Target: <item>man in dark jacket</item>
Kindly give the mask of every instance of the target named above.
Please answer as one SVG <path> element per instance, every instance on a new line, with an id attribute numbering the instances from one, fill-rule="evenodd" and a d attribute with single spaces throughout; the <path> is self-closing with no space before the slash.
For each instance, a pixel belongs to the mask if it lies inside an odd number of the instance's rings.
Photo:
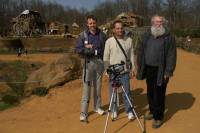
<path id="1" fill-rule="evenodd" d="M 149 107 L 149 111 L 145 114 L 145 118 L 149 120 L 153 118 L 153 122 L 152 127 L 155 128 L 159 128 L 162 124 L 164 116 L 165 104 L 165 95 L 168 82 L 170 77 L 172 76 L 175 69 L 176 63 L 176 44 L 175 39 L 163 25 L 164 21 L 164 17 L 157 15 L 153 15 L 151 22 L 152 20 L 151 32 L 145 34 L 141 45 L 138 54 L 137 58 L 138 64 L 137 79 L 141 80 L 146 79 L 147 87 L 147 94 Z"/>
<path id="2" fill-rule="evenodd" d="M 106 38 L 105 34 L 99 29 L 97 27 L 97 19 L 93 16 L 88 16 L 87 19 L 87 29 L 81 33 L 78 39 L 76 47 L 76 51 L 84 61 L 83 70 L 83 93 L 82 97 L 81 108 L 80 121 L 87 121 L 88 113 L 88 109 L 90 98 L 91 87 L 93 84 L 94 90 L 93 89 L 94 102 L 94 111 L 103 116 L 104 112 L 105 111 L 101 109 L 101 89 L 102 75 L 104 71 L 103 56 L 104 49 Z"/>

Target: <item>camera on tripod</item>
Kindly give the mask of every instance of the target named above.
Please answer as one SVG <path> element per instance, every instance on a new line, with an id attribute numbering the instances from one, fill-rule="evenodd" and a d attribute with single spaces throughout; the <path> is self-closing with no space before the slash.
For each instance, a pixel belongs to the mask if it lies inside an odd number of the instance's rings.
<path id="1" fill-rule="evenodd" d="M 122 74 L 123 74 L 125 69 L 124 70 L 125 65 L 125 61 L 124 63 L 122 60 L 120 64 L 110 65 L 107 70 L 107 72 L 110 76 L 112 80 L 113 78 L 113 80 L 118 77 Z"/>
<path id="2" fill-rule="evenodd" d="M 147 132 L 146 131 L 143 125 L 142 125 L 136 112 L 129 96 L 127 92 L 128 92 L 125 87 L 120 79 L 121 79 L 126 72 L 125 71 L 125 66 L 126 68 L 125 62 L 121 61 L 121 63 L 119 64 L 110 65 L 107 70 L 107 72 L 109 75 L 112 85 L 112 93 L 109 105 L 108 113 L 107 114 L 106 123 L 104 129 L 104 133 L 106 133 L 107 130 L 108 120 L 111 110 L 111 108 L 115 107 L 119 107 L 119 104 L 116 103 L 119 103 L 118 88 L 121 88 L 124 95 L 128 103 L 138 122 L 143 133 Z M 111 115 L 113 115 L 112 120 L 114 120 L 117 118 L 114 118 L 114 113 Z M 130 82 L 128 81 L 123 81 L 126 82 Z M 129 119 L 132 120 L 132 119 L 133 118 Z"/>

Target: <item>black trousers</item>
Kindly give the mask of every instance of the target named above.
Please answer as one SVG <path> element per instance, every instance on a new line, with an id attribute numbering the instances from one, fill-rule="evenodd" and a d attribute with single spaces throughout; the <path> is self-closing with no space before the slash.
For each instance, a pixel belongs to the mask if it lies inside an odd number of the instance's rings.
<path id="1" fill-rule="evenodd" d="M 167 85 L 168 80 L 166 81 L 160 86 L 157 85 L 157 81 L 158 67 L 146 65 L 146 77 L 147 89 L 147 93 L 149 108 L 150 112 L 153 114 L 153 118 L 156 120 L 162 120 L 164 116 L 165 106 L 165 96 Z"/>

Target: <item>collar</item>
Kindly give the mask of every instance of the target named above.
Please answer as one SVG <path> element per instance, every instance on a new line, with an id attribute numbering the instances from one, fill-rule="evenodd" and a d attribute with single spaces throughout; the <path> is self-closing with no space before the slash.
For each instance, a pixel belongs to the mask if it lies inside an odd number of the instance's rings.
<path id="1" fill-rule="evenodd" d="M 100 33 L 100 29 L 98 28 L 97 27 L 95 35 L 99 34 Z M 89 34 L 93 35 L 89 30 L 87 27 L 86 33 L 89 35 L 91 35 Z"/>

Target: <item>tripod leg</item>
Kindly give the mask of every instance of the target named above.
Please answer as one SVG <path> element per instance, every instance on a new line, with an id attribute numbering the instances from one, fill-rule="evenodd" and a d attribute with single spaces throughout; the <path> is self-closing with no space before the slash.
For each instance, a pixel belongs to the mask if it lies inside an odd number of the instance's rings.
<path id="1" fill-rule="evenodd" d="M 114 96 L 116 92 L 115 93 L 115 88 L 113 88 L 112 94 L 110 102 L 107 116 L 106 121 L 105 128 L 104 129 L 104 133 L 106 133 L 108 122 L 109 116 L 111 111 L 112 103 L 114 99 Z"/>
<path id="2" fill-rule="evenodd" d="M 118 101 L 118 88 L 114 88 L 115 90 L 113 101 L 113 106 L 114 112 L 117 111 L 118 105 L 117 101 L 118 103 L 117 99 Z M 112 114 L 113 116 L 112 117 L 112 121 L 115 121 L 117 119 L 115 118 L 114 117 L 114 113 Z"/>
<path id="3" fill-rule="evenodd" d="M 130 99 L 125 91 L 124 87 L 123 86 L 121 87 L 123 92 L 124 92 L 125 96 L 127 99 L 129 103 L 129 105 L 130 105 L 133 112 L 139 124 L 142 131 L 143 132 L 145 132 L 144 128 L 141 123 L 134 108 L 130 100 Z"/>
<path id="4" fill-rule="evenodd" d="M 119 97 L 119 92 L 117 88 L 116 93 L 117 101 L 116 99 L 117 103 L 117 107 L 119 108 L 120 104 Z"/>

